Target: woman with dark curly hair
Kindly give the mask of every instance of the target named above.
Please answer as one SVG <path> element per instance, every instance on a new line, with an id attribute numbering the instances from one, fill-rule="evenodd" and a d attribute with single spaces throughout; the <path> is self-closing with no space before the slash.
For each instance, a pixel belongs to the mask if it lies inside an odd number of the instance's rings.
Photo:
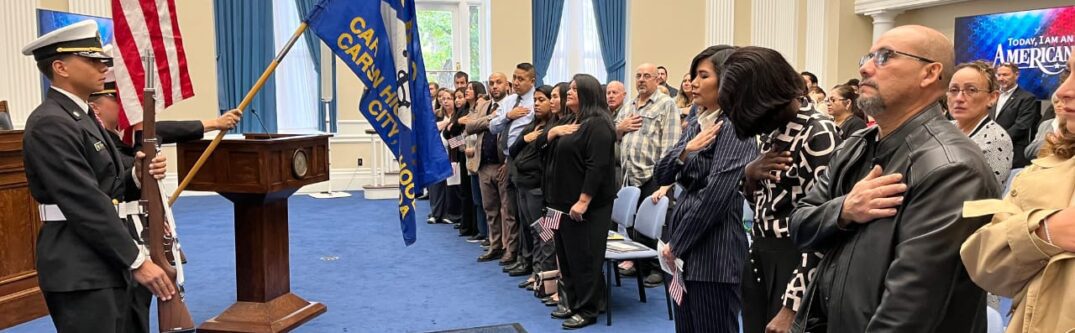
<path id="1" fill-rule="evenodd" d="M 748 262 L 744 265 L 742 278 L 743 314 L 744 333 L 785 332 L 790 329 L 810 279 L 809 273 L 821 259 L 815 253 L 802 254 L 790 239 L 789 228 L 791 214 L 796 204 L 815 184 L 816 177 L 827 170 L 829 159 L 841 141 L 837 125 L 814 109 L 810 100 L 801 94 L 803 82 L 790 64 L 775 50 L 757 47 L 744 47 L 732 54 L 726 62 L 722 77 L 719 103 L 723 106 L 741 138 L 758 136 L 760 144 L 760 156 L 746 166 L 742 183 L 742 193 L 752 208 L 755 216 Z"/>

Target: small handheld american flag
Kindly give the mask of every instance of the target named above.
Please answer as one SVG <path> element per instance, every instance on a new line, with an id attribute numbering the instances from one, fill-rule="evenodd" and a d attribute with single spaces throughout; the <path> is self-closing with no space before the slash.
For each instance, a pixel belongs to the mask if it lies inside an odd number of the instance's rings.
<path id="1" fill-rule="evenodd" d="M 453 149 L 457 148 L 465 144 L 464 136 L 463 135 L 459 135 L 448 139 L 448 143 L 450 148 Z"/>
<path id="2" fill-rule="evenodd" d="M 669 286 L 669 293 L 673 300 L 675 301 L 676 305 L 682 305 L 683 298 L 686 292 L 685 285 L 681 277 L 681 273 L 678 270 L 673 272 L 671 282 Z"/>
<path id="3" fill-rule="evenodd" d="M 541 238 L 545 241 L 549 241 L 553 237 L 555 230 L 558 230 L 560 221 L 562 218 L 563 212 L 550 208 L 546 208 L 546 213 L 544 217 L 539 220 L 543 228 L 540 234 Z"/>

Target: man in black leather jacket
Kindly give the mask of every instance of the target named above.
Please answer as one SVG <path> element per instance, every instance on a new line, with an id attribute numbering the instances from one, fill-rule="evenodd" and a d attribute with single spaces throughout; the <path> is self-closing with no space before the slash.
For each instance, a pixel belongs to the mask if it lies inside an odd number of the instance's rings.
<path id="1" fill-rule="evenodd" d="M 960 244 L 989 219 L 961 219 L 963 201 L 997 197 L 1000 191 L 979 148 L 943 117 L 936 101 L 944 94 L 953 72 L 953 43 L 934 29 L 918 26 L 901 26 L 881 35 L 862 62 L 859 106 L 876 119 L 878 126 L 854 134 L 834 153 L 828 170 L 796 208 L 792 216 L 791 235 L 801 250 L 825 253 L 792 329 L 796 332 L 986 332 L 985 293 L 970 280 L 959 256 Z"/>

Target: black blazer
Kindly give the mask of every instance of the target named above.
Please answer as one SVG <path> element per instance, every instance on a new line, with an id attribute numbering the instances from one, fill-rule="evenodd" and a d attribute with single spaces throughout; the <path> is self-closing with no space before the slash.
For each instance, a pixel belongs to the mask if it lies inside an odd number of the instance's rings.
<path id="1" fill-rule="evenodd" d="M 994 121 L 1006 130 L 1011 138 L 1015 151 L 1013 155 L 1013 168 L 1018 168 L 1026 165 L 1030 161 L 1024 156 L 1023 151 L 1030 142 L 1039 123 L 1041 114 L 1040 103 L 1033 94 L 1021 88 L 1016 87 L 1010 98 L 1006 101 L 999 113 L 995 111 L 990 113 L 994 116 Z"/>
<path id="2" fill-rule="evenodd" d="M 35 109 L 27 120 L 23 142 L 25 168 L 31 194 L 41 204 L 57 204 L 68 220 L 61 222 L 46 222 L 41 228 L 36 245 L 36 263 L 41 289 L 48 292 L 59 292 L 127 286 L 130 280 L 129 268 L 140 252 L 127 228 L 118 216 L 112 202 L 139 199 L 140 192 L 134 183 L 130 168 L 122 164 L 119 153 L 104 129 L 67 96 L 50 89 L 42 105 Z"/>

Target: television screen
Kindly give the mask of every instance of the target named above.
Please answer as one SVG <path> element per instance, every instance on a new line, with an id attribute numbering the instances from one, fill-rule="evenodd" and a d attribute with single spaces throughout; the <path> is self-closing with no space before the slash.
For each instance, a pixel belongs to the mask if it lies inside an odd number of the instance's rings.
<path id="1" fill-rule="evenodd" d="M 1063 71 L 1075 45 L 1075 6 L 983 15 L 955 18 L 955 50 L 957 64 L 981 59 L 995 66 L 1007 62 L 1014 63 L 1020 68 L 1018 82 L 1020 87 L 1034 94 L 1040 99 L 1049 99 L 1059 84 L 1059 74 Z"/>

